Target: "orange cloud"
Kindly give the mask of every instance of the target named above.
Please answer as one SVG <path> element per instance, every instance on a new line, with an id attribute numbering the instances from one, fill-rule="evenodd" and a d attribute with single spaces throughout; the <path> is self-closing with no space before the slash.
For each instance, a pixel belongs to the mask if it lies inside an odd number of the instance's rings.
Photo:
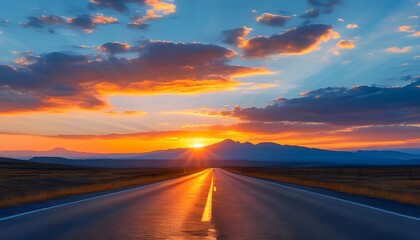
<path id="1" fill-rule="evenodd" d="M 420 31 L 417 31 L 412 34 L 409 36 L 416 37 L 420 37 Z"/>
<path id="2" fill-rule="evenodd" d="M 146 0 L 145 3 L 146 5 L 151 6 L 153 11 L 158 12 L 159 12 L 164 15 L 175 13 L 176 9 L 176 8 L 175 4 L 170 3 L 161 1 L 159 0 Z"/>
<path id="3" fill-rule="evenodd" d="M 351 49 L 355 48 L 355 45 L 353 40 L 340 40 L 336 45 L 336 46 L 329 49 L 328 52 L 330 52 L 337 56 L 340 55 L 340 49 Z"/>
<path id="4" fill-rule="evenodd" d="M 412 47 L 411 46 L 407 46 L 405 47 L 400 48 L 396 47 L 391 47 L 386 49 L 387 52 L 396 53 L 408 53 L 411 49 Z"/>
<path id="5" fill-rule="evenodd" d="M 404 32 L 413 33 L 408 36 L 415 37 L 420 37 L 420 31 L 417 31 L 412 28 L 412 26 L 405 25 L 399 26 L 398 31 L 399 32 Z"/>
<path id="6" fill-rule="evenodd" d="M 117 115 L 146 115 L 146 112 L 133 110 L 128 110 L 122 111 L 112 110 L 105 113 L 108 113 L 106 114 Z"/>
<path id="7" fill-rule="evenodd" d="M 411 32 L 413 31 L 411 26 L 405 25 L 400 26 L 398 28 L 398 32 Z"/>
<path id="8" fill-rule="evenodd" d="M 206 92 L 212 92 L 221 91 L 232 90 L 241 85 L 242 83 L 232 80 L 204 80 L 196 81 L 193 79 L 187 79 L 183 80 L 175 80 L 167 83 L 163 82 L 145 81 L 133 84 L 129 86 L 120 86 L 112 84 L 99 84 L 95 86 L 101 94 L 109 95 L 118 94 L 128 94 L 126 95 L 135 94 L 133 95 L 142 94 L 146 95 L 149 94 L 162 94 L 166 93 L 177 94 L 194 94 Z"/>
<path id="9" fill-rule="evenodd" d="M 22 56 L 14 60 L 14 62 L 15 64 L 25 66 L 23 65 L 28 65 L 32 64 L 32 60 L 31 62 L 26 56 Z"/>
<path id="10" fill-rule="evenodd" d="M 341 40 L 335 45 L 340 49 L 350 49 L 355 48 L 355 45 L 353 40 Z"/>
<path id="11" fill-rule="evenodd" d="M 92 20 L 93 23 L 102 24 L 106 24 L 113 23 L 118 21 L 118 19 L 113 17 L 107 17 L 103 15 L 97 15 L 93 17 Z"/>
<path id="12" fill-rule="evenodd" d="M 165 2 L 158 0 L 145 0 L 145 4 L 151 8 L 146 10 L 146 14 L 143 16 L 136 16 L 132 17 L 133 22 L 129 23 L 128 26 L 134 28 L 142 29 L 146 29 L 149 25 L 145 23 L 149 20 L 161 18 L 167 15 L 172 14 L 176 12 L 176 5 L 172 3 Z"/>
<path id="13" fill-rule="evenodd" d="M 355 29 L 359 27 L 359 25 L 355 24 L 347 24 L 346 27 L 348 29 Z"/>
<path id="14" fill-rule="evenodd" d="M 150 9 L 146 11 L 146 15 L 141 19 L 145 20 L 150 19 L 161 18 L 162 16 L 162 15 L 157 14 L 155 10 L 151 9 Z"/>

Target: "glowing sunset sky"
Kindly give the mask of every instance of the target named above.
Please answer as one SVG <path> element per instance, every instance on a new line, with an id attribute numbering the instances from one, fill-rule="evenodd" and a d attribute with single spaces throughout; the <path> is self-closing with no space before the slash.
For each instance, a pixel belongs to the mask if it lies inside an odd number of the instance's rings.
<path id="1" fill-rule="evenodd" d="M 420 2 L 412 0 L 305 0 L 299 1 L 277 0 L 218 0 L 204 1 L 182 0 L 103 0 L 44 1 L 29 0 L 25 1 L 3 1 L 0 11 L 0 150 L 47 150 L 58 146 L 78 151 L 101 152 L 136 152 L 211 144 L 228 138 L 240 141 L 260 142 L 269 141 L 285 144 L 334 149 L 420 147 Z"/>

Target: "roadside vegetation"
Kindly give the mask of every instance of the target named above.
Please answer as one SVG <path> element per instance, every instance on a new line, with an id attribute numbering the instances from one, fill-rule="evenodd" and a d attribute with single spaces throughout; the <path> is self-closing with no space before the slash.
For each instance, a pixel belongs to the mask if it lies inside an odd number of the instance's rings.
<path id="1" fill-rule="evenodd" d="M 46 200 L 67 197 L 73 195 L 104 191 L 170 179 L 186 175 L 203 170 L 204 168 L 162 168 L 122 169 L 85 168 L 56 165 L 29 163 L 19 163 L 15 161 L 0 161 L 0 208 L 19 205 L 36 202 L 41 202 Z"/>
<path id="2" fill-rule="evenodd" d="M 406 167 L 363 167 L 357 168 L 353 167 L 311 168 L 252 168 L 248 167 L 236 168 L 227 168 L 227 170 L 237 173 L 249 176 L 268 179 L 282 182 L 322 188 L 333 190 L 346 193 L 355 194 L 384 199 L 415 205 L 420 205 L 420 166 L 408 166 Z"/>

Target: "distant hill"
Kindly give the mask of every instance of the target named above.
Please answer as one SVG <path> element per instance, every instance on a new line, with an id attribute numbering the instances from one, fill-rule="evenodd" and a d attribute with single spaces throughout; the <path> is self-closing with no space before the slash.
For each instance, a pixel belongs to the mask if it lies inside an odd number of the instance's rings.
<path id="1" fill-rule="evenodd" d="M 154 151 L 146 153 L 112 154 L 102 154 L 70 151 L 62 148 L 56 148 L 49 151 L 16 151 L 0 152 L 0 156 L 24 159 L 30 159 L 37 162 L 58 163 L 72 164 L 91 166 L 99 163 L 111 166 L 125 165 L 129 167 L 137 164 L 135 160 L 142 160 L 142 165 L 153 166 L 164 164 L 157 161 L 170 160 L 165 163 L 185 165 L 189 162 L 208 164 L 208 161 L 214 161 L 211 163 L 226 164 L 222 161 L 236 161 L 241 164 L 253 162 L 253 165 L 280 164 L 300 164 L 312 165 L 333 164 L 346 165 L 351 164 L 366 165 L 403 165 L 408 164 L 408 159 L 420 159 L 418 155 L 410 154 L 394 151 L 375 151 L 367 150 L 354 152 L 340 151 L 334 151 L 296 146 L 284 145 L 269 142 L 254 144 L 248 142 L 242 143 L 227 139 L 215 144 L 200 148 L 184 148 Z M 412 160 L 411 164 L 416 164 L 417 160 Z"/>
<path id="2" fill-rule="evenodd" d="M 18 151 L 1 151 L 0 154 L 1 157 L 8 157 L 20 159 L 30 159 L 37 156 L 54 157 L 75 158 L 91 158 L 97 155 L 96 153 L 90 153 L 71 151 L 64 148 L 60 148 L 59 147 L 46 151 L 32 151 L 28 150 Z"/>
<path id="3" fill-rule="evenodd" d="M 400 148 L 398 149 L 393 149 L 391 150 L 405 153 L 420 155 L 420 148 Z"/>
<path id="4" fill-rule="evenodd" d="M 46 151 L 32 151 L 28 150 L 16 151 L 0 151 L 0 157 L 7 157 L 19 159 L 28 160 L 34 157 L 60 157 L 72 159 L 88 159 L 109 158 L 126 158 L 136 156 L 142 153 L 124 154 L 125 153 L 119 154 L 120 153 L 112 154 L 105 154 L 85 152 L 80 152 L 68 150 L 64 148 L 59 147 Z"/>
<path id="5" fill-rule="evenodd" d="M 420 154 L 413 154 L 396 151 L 388 150 L 360 150 L 355 152 L 356 155 L 360 157 L 378 158 L 393 159 L 405 160 L 416 159 L 420 159 Z"/>

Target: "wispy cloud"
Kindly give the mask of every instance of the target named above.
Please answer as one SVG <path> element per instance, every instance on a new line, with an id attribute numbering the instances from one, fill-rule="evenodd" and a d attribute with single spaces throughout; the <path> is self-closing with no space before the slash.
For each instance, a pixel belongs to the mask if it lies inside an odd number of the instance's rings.
<path id="1" fill-rule="evenodd" d="M 359 25 L 355 24 L 347 24 L 346 27 L 348 29 L 355 29 L 359 27 Z"/>
<path id="2" fill-rule="evenodd" d="M 411 49 L 413 47 L 409 46 L 405 46 L 407 47 L 398 48 L 400 47 L 391 47 L 386 49 L 387 52 L 396 53 L 408 53 Z"/>
<path id="3" fill-rule="evenodd" d="M 413 26 L 404 25 L 402 25 L 398 27 L 398 32 L 413 32 L 412 27 Z"/>

